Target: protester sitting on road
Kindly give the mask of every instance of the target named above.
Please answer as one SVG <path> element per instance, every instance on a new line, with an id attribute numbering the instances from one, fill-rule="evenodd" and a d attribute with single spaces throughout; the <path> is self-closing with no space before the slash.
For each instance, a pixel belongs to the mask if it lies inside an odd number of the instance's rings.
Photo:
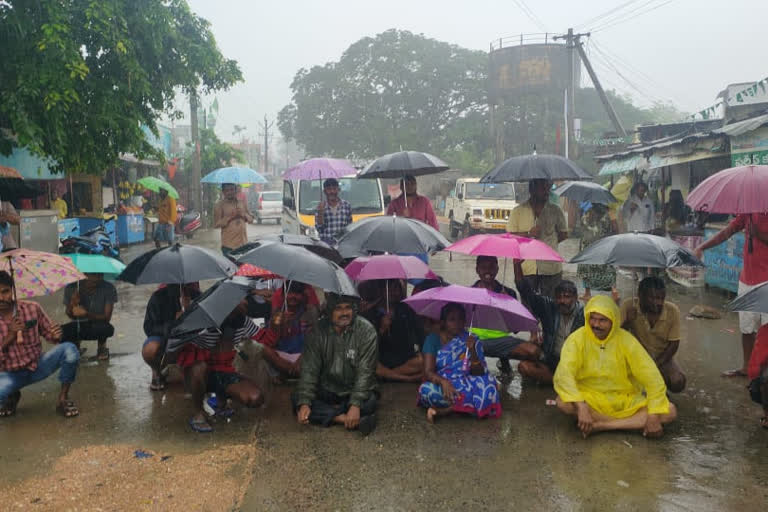
<path id="1" fill-rule="evenodd" d="M 761 405 L 763 409 L 763 416 L 760 420 L 761 428 L 768 429 L 768 323 L 759 329 L 748 367 L 748 377 L 750 381 L 749 389 L 752 400 Z"/>
<path id="2" fill-rule="evenodd" d="M 221 229 L 221 250 L 224 256 L 228 256 L 232 252 L 248 242 L 247 233 L 247 224 L 253 222 L 253 215 L 251 214 L 245 201 L 238 199 L 237 194 L 237 188 L 235 184 L 223 184 L 221 188 L 223 196 L 214 206 L 214 217 L 215 227 Z"/>
<path id="3" fill-rule="evenodd" d="M 66 308 L 66 313 L 73 321 L 62 326 L 63 332 L 63 338 L 74 343 L 79 349 L 81 340 L 97 340 L 97 359 L 102 360 L 109 360 L 109 350 L 106 346 L 107 339 L 114 335 L 114 328 L 110 322 L 112 317 L 114 305 L 118 300 L 117 292 L 115 286 L 103 279 L 103 274 L 91 273 L 86 273 L 86 279 L 66 286 L 64 296 L 64 304 Z"/>
<path id="4" fill-rule="evenodd" d="M 509 335 L 505 333 L 490 331 L 483 331 L 482 335 L 475 332 L 482 339 L 485 356 L 499 358 L 499 369 L 505 374 L 511 373 L 510 359 L 525 360 L 537 360 L 541 352 L 537 345 Z M 496 278 L 499 271 L 498 259 L 494 256 L 481 256 L 476 258 L 476 271 L 479 278 L 472 286 L 476 288 L 484 288 L 496 293 L 506 294 L 517 300 L 517 293 L 512 289 L 502 285 Z"/>
<path id="5" fill-rule="evenodd" d="M 665 282 L 657 277 L 647 277 L 640 282 L 638 289 L 638 298 L 628 299 L 621 306 L 622 328 L 632 333 L 647 351 L 656 364 L 663 377 L 668 390 L 674 393 L 682 392 L 686 385 L 686 377 L 674 359 L 678 349 L 681 338 L 680 331 L 680 315 L 678 307 L 674 304 L 665 300 L 666 296 Z"/>
<path id="6" fill-rule="evenodd" d="M 67 418 L 79 415 L 79 410 L 73 401 L 69 399 L 69 390 L 76 377 L 80 356 L 78 349 L 72 342 L 62 342 L 62 331 L 60 326 L 52 322 L 37 303 L 25 301 L 14 302 L 12 277 L 6 271 L 0 271 L 0 418 L 15 415 L 21 396 L 20 390 L 34 383 L 45 379 L 59 370 L 59 379 L 61 386 L 57 399 L 56 412 Z M 43 354 L 40 335 L 57 346 Z"/>
<path id="7" fill-rule="evenodd" d="M 244 299 L 231 313 L 217 331 L 213 330 L 203 330 L 199 336 L 205 340 L 205 345 L 210 346 L 215 344 L 215 348 L 210 350 L 202 348 L 194 343 L 187 343 L 178 353 L 177 364 L 184 372 L 192 398 L 194 413 L 188 423 L 195 432 L 204 433 L 212 432 L 213 428 L 206 418 L 203 403 L 205 392 L 216 393 L 217 405 L 214 411 L 215 416 L 230 417 L 233 411 L 226 406 L 227 399 L 232 399 L 248 407 L 259 407 L 264 401 L 263 391 L 254 382 L 237 373 L 233 363 L 237 353 L 236 346 L 258 334 L 259 329 L 253 321 L 245 315 L 247 307 Z"/>
<path id="8" fill-rule="evenodd" d="M 567 238 L 567 223 L 562 209 L 549 201 L 550 192 L 552 183 L 548 180 L 538 179 L 529 182 L 530 199 L 512 210 L 506 228 L 508 232 L 521 236 L 538 239 L 544 242 L 556 251 L 558 244 Z M 540 262 L 532 261 L 526 261 L 523 268 L 526 278 L 536 292 L 549 297 L 554 297 L 554 290 L 562 277 L 562 264 L 558 262 L 544 261 Z"/>
<path id="9" fill-rule="evenodd" d="M 377 330 L 379 341 L 377 375 L 381 379 L 400 382 L 421 382 L 423 375 L 423 357 L 416 349 L 424 342 L 424 335 L 419 318 L 408 305 L 401 301 L 406 298 L 403 281 L 394 279 L 387 281 L 383 280 L 369 281 L 378 288 L 379 299 L 361 315 L 372 323 Z"/>
<path id="10" fill-rule="evenodd" d="M 303 287 L 304 301 L 305 307 L 316 316 L 318 316 L 319 298 L 314 288 L 308 284 Z M 272 314 L 284 310 L 286 305 L 282 284 L 276 288 L 271 296 L 271 300 Z"/>
<path id="11" fill-rule="evenodd" d="M 146 308 L 143 327 L 146 338 L 142 347 L 142 357 L 152 370 L 152 377 L 149 390 L 156 391 L 164 390 L 166 386 L 165 369 L 172 361 L 167 359 L 166 348 L 169 332 L 173 324 L 200 294 L 199 284 L 195 282 L 182 285 L 175 284 L 162 286 L 151 295 Z"/>
<path id="12" fill-rule="evenodd" d="M 515 261 L 515 268 L 516 284 L 522 298 L 541 325 L 541 338 L 535 342 L 540 345 L 540 354 L 536 357 L 521 361 L 517 369 L 523 377 L 527 377 L 542 383 L 551 383 L 560 359 L 561 350 L 566 339 L 574 332 L 584 326 L 584 310 L 577 297 L 577 289 L 574 283 L 568 280 L 561 281 L 555 289 L 555 299 L 536 293 L 528 280 L 523 279 L 523 273 L 520 261 Z"/>
<path id="13" fill-rule="evenodd" d="M 275 381 L 280 381 L 284 376 L 299 377 L 301 370 L 301 358 L 304 346 L 305 334 L 315 322 L 316 317 L 313 313 L 314 309 L 308 309 L 305 290 L 308 286 L 301 282 L 293 281 L 288 288 L 285 310 L 279 310 L 273 314 L 269 323 L 265 329 L 261 329 L 254 339 L 263 346 L 262 351 L 262 356 L 269 364 L 269 371 Z"/>
<path id="14" fill-rule="evenodd" d="M 378 397 L 376 375 L 378 356 L 377 334 L 375 328 L 366 320 L 357 314 L 358 299 L 328 293 L 326 307 L 326 315 L 318 321 L 317 326 L 306 336 L 301 375 L 296 390 L 292 395 L 292 405 L 300 424 L 317 424 L 327 427 L 333 424 L 339 424 L 350 430 L 358 428 L 363 435 L 367 435 L 375 428 Z"/>
<path id="15" fill-rule="evenodd" d="M 466 330 L 466 311 L 460 304 L 450 303 L 442 308 L 440 317 L 441 329 L 440 334 L 430 334 L 425 341 L 423 348 L 425 364 L 425 381 L 420 387 L 418 393 L 418 402 L 420 406 L 427 408 L 427 422 L 433 423 L 437 415 L 444 415 L 455 411 L 473 415 L 479 418 L 500 416 L 502 410 L 496 380 L 488 371 L 485 361 L 481 342 Z"/>
<path id="16" fill-rule="evenodd" d="M 343 231 L 346 226 L 352 223 L 352 210 L 349 202 L 339 197 L 339 182 L 333 178 L 328 178 L 323 183 L 323 190 L 326 197 L 325 201 L 319 203 L 315 217 L 315 227 L 321 240 L 331 245 L 336 245 L 336 235 Z"/>
<path id="17" fill-rule="evenodd" d="M 620 327 L 620 315 L 619 308 L 612 299 L 606 296 L 596 296 L 589 301 L 585 309 L 585 320 L 587 324 L 569 336 L 562 349 L 560 362 L 554 376 L 554 386 L 558 396 L 557 404 L 562 413 L 578 417 L 578 427 L 585 438 L 593 432 L 612 430 L 642 430 L 645 437 L 660 437 L 663 432 L 662 425 L 675 420 L 677 414 L 675 406 L 668 401 L 664 381 L 652 359 L 634 336 Z"/>

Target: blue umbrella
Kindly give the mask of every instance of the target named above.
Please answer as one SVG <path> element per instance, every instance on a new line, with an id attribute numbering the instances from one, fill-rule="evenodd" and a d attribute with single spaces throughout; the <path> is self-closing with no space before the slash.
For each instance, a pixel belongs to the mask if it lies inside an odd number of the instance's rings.
<path id="1" fill-rule="evenodd" d="M 121 273 L 126 267 L 126 265 L 115 259 L 103 255 L 85 254 L 66 254 L 64 256 L 72 260 L 77 269 L 84 273 L 95 273 L 115 276 Z"/>
<path id="2" fill-rule="evenodd" d="M 215 184 L 223 184 L 227 183 L 238 184 L 264 184 L 269 182 L 260 174 L 251 168 L 231 167 L 227 167 L 215 170 L 205 176 L 201 181 L 202 183 Z"/>

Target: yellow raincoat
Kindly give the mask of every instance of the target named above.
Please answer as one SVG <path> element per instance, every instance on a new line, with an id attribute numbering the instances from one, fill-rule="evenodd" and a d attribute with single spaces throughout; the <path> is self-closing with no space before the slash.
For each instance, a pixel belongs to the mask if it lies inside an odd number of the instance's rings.
<path id="1" fill-rule="evenodd" d="M 630 417 L 643 407 L 647 407 L 650 414 L 668 414 L 670 408 L 663 379 L 654 362 L 634 336 L 620 327 L 621 315 L 618 307 L 608 296 L 595 296 L 588 303 L 585 309 L 586 325 L 570 335 L 565 342 L 561 354 L 561 358 L 554 376 L 554 388 L 563 402 L 577 402 L 584 401 L 593 409 L 603 415 L 618 418 Z M 613 325 L 608 337 L 600 341 L 589 326 L 589 317 L 592 312 L 601 314 L 612 320 Z"/>

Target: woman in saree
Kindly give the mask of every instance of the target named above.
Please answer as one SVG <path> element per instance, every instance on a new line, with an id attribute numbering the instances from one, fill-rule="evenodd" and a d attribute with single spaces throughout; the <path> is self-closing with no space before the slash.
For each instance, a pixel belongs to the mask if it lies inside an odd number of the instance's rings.
<path id="1" fill-rule="evenodd" d="M 481 343 L 476 336 L 469 334 L 466 328 L 466 312 L 462 305 L 455 303 L 449 303 L 442 308 L 440 318 L 440 331 L 429 335 L 426 339 L 422 350 L 425 363 L 425 381 L 420 387 L 418 393 L 418 404 L 427 409 L 427 421 L 433 424 L 436 416 L 457 412 L 474 415 L 479 418 L 500 416 L 502 411 L 496 379 L 488 371 L 484 357 Z"/>

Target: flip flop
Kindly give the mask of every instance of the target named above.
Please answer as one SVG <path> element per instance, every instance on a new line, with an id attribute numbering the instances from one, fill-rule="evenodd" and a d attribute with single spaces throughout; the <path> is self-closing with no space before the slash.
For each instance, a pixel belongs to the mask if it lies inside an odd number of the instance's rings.
<path id="1" fill-rule="evenodd" d="M 731 370 L 725 371 L 721 373 L 722 378 L 723 377 L 745 377 L 748 375 L 741 369 L 733 369 Z"/>
<path id="2" fill-rule="evenodd" d="M 153 378 L 151 381 L 150 388 L 151 391 L 161 391 L 166 389 L 167 385 L 166 380 L 162 377 L 156 378 L 158 379 Z"/>
<path id="3" fill-rule="evenodd" d="M 75 417 L 79 415 L 79 410 L 76 406 L 74 402 L 70 400 L 66 400 L 58 404 L 56 408 L 56 412 L 60 415 L 66 418 L 70 418 Z"/>
<path id="4" fill-rule="evenodd" d="M 15 415 L 18 404 L 20 400 L 20 392 L 16 391 L 7 397 L 4 403 L 0 407 L 0 417 L 10 417 Z"/>
<path id="5" fill-rule="evenodd" d="M 200 433 L 213 433 L 213 428 L 206 420 L 192 417 L 189 421 L 189 424 L 193 431 Z"/>

